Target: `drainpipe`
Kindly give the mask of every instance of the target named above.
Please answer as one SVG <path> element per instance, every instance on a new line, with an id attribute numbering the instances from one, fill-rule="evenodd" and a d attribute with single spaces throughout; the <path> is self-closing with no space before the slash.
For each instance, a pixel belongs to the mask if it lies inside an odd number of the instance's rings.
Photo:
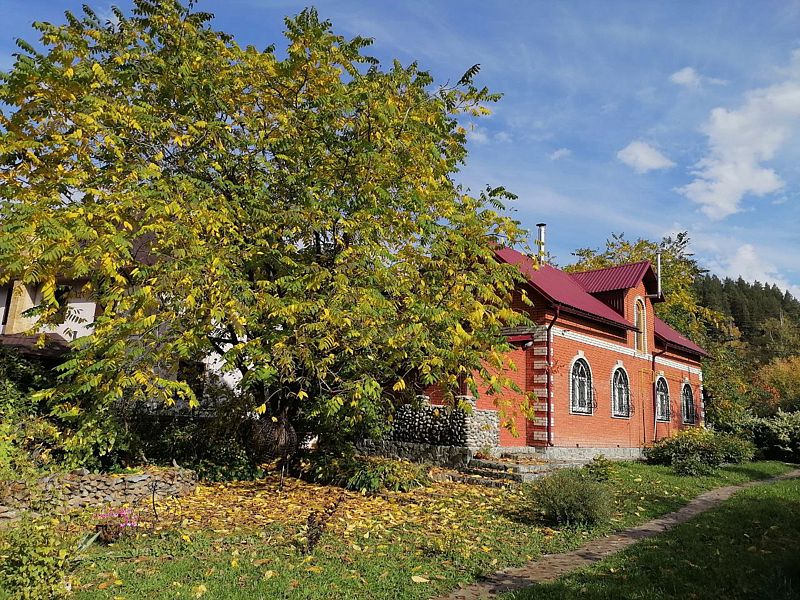
<path id="1" fill-rule="evenodd" d="M 653 379 L 652 384 L 654 416 L 654 421 L 653 442 L 655 442 L 657 438 L 657 426 L 658 422 L 657 415 L 657 379 L 655 365 L 656 367 L 656 357 L 664 354 L 667 350 L 667 343 L 665 342 L 664 350 L 657 352 L 659 353 L 654 352 L 652 356 L 652 374 Z"/>
<path id="2" fill-rule="evenodd" d="M 547 414 L 546 428 L 547 436 L 547 446 L 553 446 L 552 437 L 552 431 L 551 420 L 552 414 L 551 401 L 552 378 L 551 357 L 551 330 L 560 314 L 560 305 L 556 303 L 555 308 L 556 312 L 549 324 L 546 331 L 546 372 Z"/>

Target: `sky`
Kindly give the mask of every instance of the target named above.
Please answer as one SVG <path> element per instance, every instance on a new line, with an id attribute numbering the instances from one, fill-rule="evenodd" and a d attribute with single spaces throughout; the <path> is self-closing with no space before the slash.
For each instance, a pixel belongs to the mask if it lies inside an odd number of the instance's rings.
<path id="1" fill-rule="evenodd" d="M 320 0 L 314 4 L 340 35 L 374 37 L 369 53 L 386 64 L 395 58 L 406 64 L 415 60 L 439 82 L 456 81 L 473 63 L 482 65 L 476 82 L 504 95 L 490 116 L 469 124 L 469 158 L 456 179 L 474 191 L 500 184 L 519 196 L 508 208 L 530 230 L 539 222 L 548 223 L 548 250 L 559 264 L 569 264 L 575 248 L 600 247 L 613 232 L 652 240 L 684 230 L 691 236 L 691 248 L 703 267 L 719 275 L 773 283 L 800 296 L 800 1 L 567 1 L 535 1 L 409 0 L 401 2 L 374 0 Z M 284 16 L 297 13 L 309 4 L 290 0 L 198 0 L 197 9 L 215 13 L 214 27 L 233 34 L 241 45 L 283 45 Z M 0 0 L 0 70 L 12 66 L 15 37 L 33 41 L 32 20 L 63 22 L 66 8 L 78 12 L 82 2 L 67 0 Z M 111 2 L 86 0 L 100 15 L 110 15 Z M 113 3 L 127 10 L 128 0 Z"/>

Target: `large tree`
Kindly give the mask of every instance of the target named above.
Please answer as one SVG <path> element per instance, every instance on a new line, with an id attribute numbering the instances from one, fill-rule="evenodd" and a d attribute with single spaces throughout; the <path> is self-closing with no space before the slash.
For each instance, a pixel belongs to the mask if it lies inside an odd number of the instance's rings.
<path id="1" fill-rule="evenodd" d="M 655 269 L 657 252 L 662 251 L 662 288 L 665 301 L 654 305 L 658 316 L 675 328 L 701 343 L 706 341 L 709 327 L 725 320 L 723 315 L 700 304 L 694 285 L 695 279 L 704 271 L 689 250 L 690 240 L 686 232 L 681 232 L 673 236 L 666 236 L 660 242 L 641 238 L 632 241 L 626 238 L 624 234 L 613 234 L 606 242 L 605 249 L 582 248 L 572 253 L 578 259 L 565 269 L 569 271 L 589 270 L 609 267 L 646 260 L 650 261 Z"/>
<path id="2" fill-rule="evenodd" d="M 392 401 L 439 382 L 449 389 L 487 367 L 501 368 L 505 346 L 500 327 L 521 322 L 508 303 L 519 272 L 493 258 L 495 246 L 520 244 L 524 231 L 504 212 L 502 187 L 471 196 L 454 181 L 467 152 L 459 115 L 480 116 L 497 96 L 472 84 L 477 68 L 470 69 L 457 83 L 437 86 L 416 64 L 385 67 L 363 53 L 369 39 L 340 37 L 310 9 L 286 21 L 286 51 L 238 46 L 230 36 L 212 29 L 212 17 L 168 0 L 137 0 L 131 16 L 116 10 L 114 22 L 103 22 L 89 9 L 80 17 L 67 13 L 66 25 L 34 24 L 41 36 L 37 49 L 22 41 L 13 69 L 2 77 L 0 125 L 0 261 L 3 281 L 14 279 L 42 285 L 41 324 L 58 318 L 62 296 L 56 291 L 59 276 L 87 282 L 81 288 L 102 306 L 91 336 L 76 341 L 61 385 L 50 393 L 61 414 L 79 416 L 87 425 L 110 417 L 109 407 L 122 398 L 196 401 L 189 384 L 174 376 L 179 361 L 217 354 L 224 369 L 239 373 L 247 410 L 345 431 L 379 422 Z M 486 374 L 497 392 L 509 382 Z"/>

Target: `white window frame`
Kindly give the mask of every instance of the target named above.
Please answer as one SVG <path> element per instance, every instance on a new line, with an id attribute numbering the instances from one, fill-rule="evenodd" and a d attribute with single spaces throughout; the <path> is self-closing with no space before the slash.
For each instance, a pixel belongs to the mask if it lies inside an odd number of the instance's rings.
<path id="1" fill-rule="evenodd" d="M 642 297 L 636 297 L 634 304 L 633 324 L 641 331 L 634 331 L 634 351 L 640 354 L 646 354 L 648 346 L 647 339 L 647 313 L 646 304 Z M 641 327 L 639 327 L 639 317 L 641 314 Z M 638 343 L 641 338 L 641 345 Z"/>
<path id="2" fill-rule="evenodd" d="M 697 421 L 697 410 L 693 391 L 690 383 L 684 382 L 681 389 L 681 407 L 683 423 L 686 424 L 695 424 Z M 691 412 L 690 419 L 687 418 L 685 395 L 687 388 L 691 399 Z"/>
<path id="3" fill-rule="evenodd" d="M 631 418 L 631 394 L 630 379 L 626 370 L 622 365 L 618 365 L 613 368 L 611 379 L 611 413 L 613 418 Z M 618 373 L 624 377 L 625 383 L 625 404 L 626 410 L 623 412 L 617 412 L 617 394 L 616 378 Z"/>
<path id="4" fill-rule="evenodd" d="M 575 357 L 570 365 L 569 376 L 570 404 L 570 414 L 591 416 L 594 412 L 594 402 L 593 377 L 590 365 L 586 357 L 581 354 Z M 585 366 L 587 377 L 586 387 L 587 397 L 587 405 L 586 410 L 576 406 L 574 379 L 574 371 L 579 362 Z"/>
<path id="5" fill-rule="evenodd" d="M 663 376 L 659 376 L 656 381 L 656 420 L 663 422 L 669 422 L 671 419 L 671 401 L 669 385 L 667 379 Z M 662 397 L 659 393 L 659 385 L 662 381 L 666 390 L 666 397 L 662 407 Z M 666 414 L 664 414 L 664 409 L 666 409 Z"/>

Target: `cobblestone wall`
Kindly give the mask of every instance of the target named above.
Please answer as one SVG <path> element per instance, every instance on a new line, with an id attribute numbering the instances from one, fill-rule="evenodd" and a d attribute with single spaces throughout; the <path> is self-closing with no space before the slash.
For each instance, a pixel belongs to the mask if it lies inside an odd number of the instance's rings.
<path id="1" fill-rule="evenodd" d="M 168 468 L 132 474 L 93 474 L 85 470 L 45 477 L 35 484 L 37 489 L 32 490 L 23 482 L 13 482 L 0 489 L 0 521 L 17 518 L 19 510 L 29 508 L 32 497 L 36 497 L 38 501 L 55 506 L 57 509 L 66 510 L 88 506 L 104 506 L 138 502 L 155 494 L 156 498 L 181 496 L 190 493 L 195 489 L 197 481 L 196 474 L 191 470 L 179 468 Z"/>
<path id="2" fill-rule="evenodd" d="M 456 446 L 477 448 L 488 447 L 493 448 L 499 444 L 499 420 L 497 411 L 472 409 L 468 412 L 462 409 L 439 406 L 423 405 L 419 406 L 403 405 L 396 411 L 391 432 L 387 438 L 392 441 L 443 446 Z"/>

